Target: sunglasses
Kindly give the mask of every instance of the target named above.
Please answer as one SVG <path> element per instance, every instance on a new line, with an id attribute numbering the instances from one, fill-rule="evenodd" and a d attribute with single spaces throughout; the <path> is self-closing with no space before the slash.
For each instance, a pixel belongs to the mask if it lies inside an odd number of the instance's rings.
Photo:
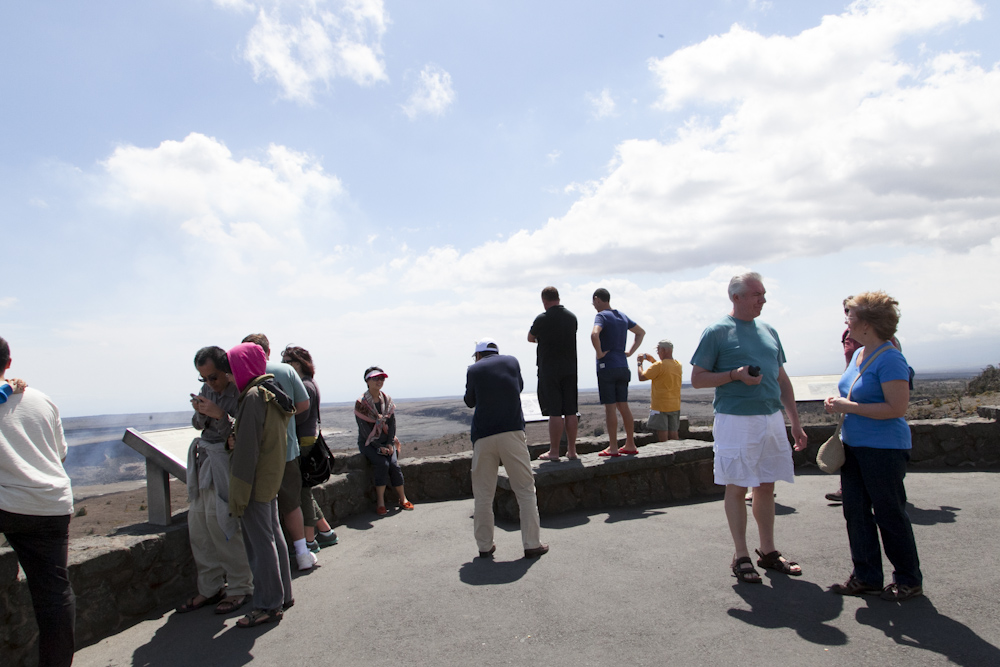
<path id="1" fill-rule="evenodd" d="M 205 378 L 199 376 L 198 381 L 202 383 L 209 382 L 215 382 L 219 379 L 220 375 L 219 373 L 214 373 Z"/>

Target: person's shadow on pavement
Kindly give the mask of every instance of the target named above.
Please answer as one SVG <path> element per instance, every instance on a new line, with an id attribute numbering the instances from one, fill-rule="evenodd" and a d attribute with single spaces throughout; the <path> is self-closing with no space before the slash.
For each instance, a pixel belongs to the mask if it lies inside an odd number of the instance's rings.
<path id="1" fill-rule="evenodd" d="M 912 524 L 929 526 L 941 523 L 955 523 L 957 518 L 957 513 L 961 508 L 946 506 L 940 506 L 939 509 L 924 509 L 915 507 L 912 503 L 906 503 L 906 511 Z"/>
<path id="2" fill-rule="evenodd" d="M 212 665 L 216 667 L 238 667 L 253 661 L 251 651 L 257 637 L 279 625 L 274 623 L 248 629 L 234 627 L 232 622 L 226 627 L 226 619 L 243 617 L 250 609 L 249 603 L 231 615 L 215 615 L 211 606 L 186 614 L 171 613 L 165 624 L 158 628 L 147 644 L 137 647 L 132 656 L 132 667 L 175 667 L 179 665 Z"/>
<path id="3" fill-rule="evenodd" d="M 887 602 L 876 598 L 866 598 L 867 606 L 858 609 L 855 615 L 857 622 L 878 629 L 898 644 L 935 652 L 945 656 L 950 662 L 965 666 L 1000 665 L 1000 649 L 980 637 L 967 626 L 939 613 L 928 598 L 921 596 L 902 603 Z"/>
<path id="4" fill-rule="evenodd" d="M 521 579 L 538 559 L 521 558 L 513 561 L 499 561 L 489 558 L 476 558 L 471 561 L 463 564 L 460 569 L 459 574 L 460 579 L 463 583 L 475 586 L 508 584 Z"/>
<path id="5" fill-rule="evenodd" d="M 764 585 L 736 584 L 733 589 L 751 606 L 751 610 L 731 609 L 727 612 L 733 618 L 764 629 L 790 628 L 806 641 L 827 646 L 846 645 L 848 638 L 844 632 L 827 623 L 840 615 L 843 608 L 842 596 L 830 594 L 815 583 L 764 570 Z"/>

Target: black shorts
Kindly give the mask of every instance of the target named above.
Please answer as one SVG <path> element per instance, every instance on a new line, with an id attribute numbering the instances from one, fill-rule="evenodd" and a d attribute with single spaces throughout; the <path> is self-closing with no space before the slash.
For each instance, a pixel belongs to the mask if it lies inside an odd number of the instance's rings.
<path id="1" fill-rule="evenodd" d="M 543 416 L 564 416 L 577 414 L 578 406 L 577 374 L 568 375 L 540 374 L 538 378 L 537 396 Z"/>
<path id="2" fill-rule="evenodd" d="M 600 403 L 603 405 L 626 402 L 628 401 L 628 388 L 631 377 L 631 373 L 628 367 L 599 369 L 597 374 Z"/>

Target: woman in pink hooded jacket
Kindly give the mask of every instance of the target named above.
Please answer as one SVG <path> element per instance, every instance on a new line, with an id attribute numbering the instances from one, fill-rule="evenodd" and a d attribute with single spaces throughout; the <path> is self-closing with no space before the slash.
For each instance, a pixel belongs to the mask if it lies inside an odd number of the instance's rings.
<path id="1" fill-rule="evenodd" d="M 270 374 L 265 373 L 266 358 L 261 347 L 251 343 L 243 343 L 229 350 L 227 357 L 235 384 L 240 392 L 233 435 L 229 437 L 232 449 L 229 502 L 231 515 L 241 517 L 245 547 L 254 579 L 253 610 L 237 622 L 237 627 L 251 627 L 281 620 L 284 610 L 292 605 L 291 574 L 287 545 L 281 530 L 277 504 L 277 495 L 284 471 L 287 442 L 287 421 L 295 413 L 290 398 L 281 391 Z"/>

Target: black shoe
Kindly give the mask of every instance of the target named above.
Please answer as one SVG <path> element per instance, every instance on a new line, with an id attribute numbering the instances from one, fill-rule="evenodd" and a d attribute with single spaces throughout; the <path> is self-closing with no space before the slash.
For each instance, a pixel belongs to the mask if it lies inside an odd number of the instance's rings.
<path id="1" fill-rule="evenodd" d="M 529 559 L 539 557 L 545 554 L 549 551 L 549 546 L 544 544 L 543 544 L 536 548 L 528 549 L 524 550 L 524 557 Z"/>
<path id="2" fill-rule="evenodd" d="M 825 494 L 825 498 L 830 501 L 836 503 L 843 503 L 842 491 L 838 490 L 837 492 L 833 493 L 829 493 Z"/>
<path id="3" fill-rule="evenodd" d="M 321 548 L 338 544 L 339 539 L 335 532 L 331 530 L 328 535 L 318 531 L 316 533 L 315 540 Z"/>
<path id="4" fill-rule="evenodd" d="M 880 597 L 882 600 L 901 602 L 923 594 L 921 585 L 908 586 L 894 583 L 889 585 L 881 592 Z"/>
<path id="5" fill-rule="evenodd" d="M 496 550 L 496 546 L 495 545 L 488 551 L 479 551 L 479 558 L 488 559 L 492 559 L 493 555 Z"/>
<path id="6" fill-rule="evenodd" d="M 844 584 L 834 584 L 829 588 L 830 592 L 840 595 L 853 596 L 859 596 L 867 594 L 873 594 L 877 595 L 883 592 L 881 586 L 874 586 L 861 581 L 852 574 Z"/>

